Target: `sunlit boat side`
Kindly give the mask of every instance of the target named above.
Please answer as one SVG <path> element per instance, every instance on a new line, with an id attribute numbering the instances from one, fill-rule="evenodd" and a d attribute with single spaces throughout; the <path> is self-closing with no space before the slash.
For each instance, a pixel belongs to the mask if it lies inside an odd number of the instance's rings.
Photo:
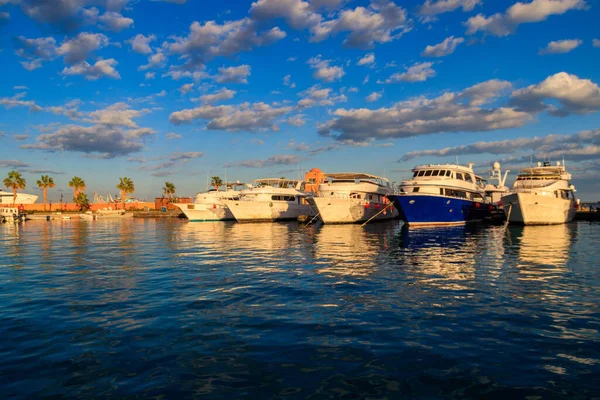
<path id="1" fill-rule="evenodd" d="M 513 186 L 511 193 L 503 197 L 502 202 L 507 220 L 511 223 L 529 225 L 560 224 L 572 221 L 575 217 L 578 203 L 575 197 L 575 188 L 570 182 L 571 174 L 566 171 L 564 164 L 557 162 L 556 166 L 552 166 L 549 162 L 539 162 L 536 167 L 529 167 L 521 169 Z"/>
<path id="2" fill-rule="evenodd" d="M 318 190 L 318 196 L 307 199 L 324 223 L 357 223 L 372 220 L 386 220 L 398 217 L 398 212 L 386 196 L 394 193 L 387 179 L 369 174 L 348 172 L 350 173 L 331 173 L 327 174 L 328 181 L 319 185 Z"/>
<path id="3" fill-rule="evenodd" d="M 400 217 L 410 226 L 460 225 L 469 222 L 482 220 L 490 215 L 493 205 L 487 201 L 482 178 L 474 174 L 472 165 L 466 166 L 451 164 L 443 164 L 439 165 L 423 165 L 414 167 L 412 179 L 402 181 L 397 194 L 389 196 L 394 202 L 400 213 Z"/>
<path id="4" fill-rule="evenodd" d="M 241 190 L 249 188 L 249 184 L 236 182 L 222 185 L 219 189 L 211 189 L 206 192 L 201 192 L 197 194 L 193 203 L 173 203 L 173 205 L 179 208 L 191 222 L 218 221 L 235 220 L 235 218 L 229 209 L 223 202 L 223 200 L 238 200 L 240 195 Z"/>

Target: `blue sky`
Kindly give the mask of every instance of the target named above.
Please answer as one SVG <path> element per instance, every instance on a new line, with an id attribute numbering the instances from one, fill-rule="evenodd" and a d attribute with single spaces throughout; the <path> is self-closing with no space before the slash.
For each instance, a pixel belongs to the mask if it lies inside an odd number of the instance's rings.
<path id="1" fill-rule="evenodd" d="M 583 200 L 599 199 L 600 145 L 600 32 L 597 28 L 600 4 L 593 0 L 539 0 L 516 2 L 482 0 L 432 0 L 428 1 L 288 0 L 231 1 L 187 0 L 0 0 L 0 44 L 4 78 L 0 82 L 0 174 L 19 169 L 28 180 L 27 192 L 36 194 L 35 182 L 43 172 L 53 176 L 57 185 L 49 196 L 56 201 L 74 174 L 86 180 L 88 194 L 115 192 L 119 177 L 130 176 L 136 184 L 136 195 L 149 201 L 160 194 L 165 181 L 173 181 L 179 195 L 191 195 L 205 188 L 207 174 L 245 181 L 272 176 L 296 177 L 298 171 L 318 167 L 329 172 L 356 171 L 385 175 L 392 181 L 400 181 L 416 163 L 473 162 L 483 175 L 495 159 L 513 171 L 538 159 L 565 159 Z"/>

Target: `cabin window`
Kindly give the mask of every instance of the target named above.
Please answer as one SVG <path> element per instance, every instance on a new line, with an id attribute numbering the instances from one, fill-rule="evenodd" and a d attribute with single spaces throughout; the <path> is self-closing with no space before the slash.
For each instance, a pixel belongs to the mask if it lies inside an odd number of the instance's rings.
<path id="1" fill-rule="evenodd" d="M 361 199 L 361 195 L 357 193 L 351 193 L 350 196 L 350 198 L 355 199 Z"/>
<path id="2" fill-rule="evenodd" d="M 316 178 L 309 178 L 308 182 L 312 184 L 316 184 Z"/>
<path id="3" fill-rule="evenodd" d="M 468 182 L 473 183 L 473 180 L 471 175 L 467 174 L 465 174 L 465 180 Z"/>
<path id="4" fill-rule="evenodd" d="M 413 178 L 418 176 L 419 172 L 420 171 L 415 171 L 413 175 Z"/>
<path id="5" fill-rule="evenodd" d="M 440 188 L 440 195 L 444 195 L 444 189 L 442 188 Z"/>
<path id="6" fill-rule="evenodd" d="M 456 179 L 460 180 L 464 180 L 463 174 L 461 173 L 456 173 Z"/>
<path id="7" fill-rule="evenodd" d="M 424 176 L 429 177 L 427 176 L 431 176 L 433 171 L 432 170 L 428 170 L 426 171 Z"/>
<path id="8" fill-rule="evenodd" d="M 297 201 L 296 200 L 296 197 L 294 196 L 282 196 L 284 201 L 293 202 Z"/>
<path id="9" fill-rule="evenodd" d="M 438 170 L 434 170 L 432 174 L 432 176 L 438 176 L 440 171 Z"/>
<path id="10" fill-rule="evenodd" d="M 413 187 L 413 192 L 419 192 L 419 187 L 415 187 L 414 189 Z"/>
<path id="11" fill-rule="evenodd" d="M 451 177 L 451 171 L 449 170 L 446 171 L 446 176 L 449 177 Z"/>
<path id="12" fill-rule="evenodd" d="M 426 171 L 420 170 L 418 175 L 419 177 L 424 176 L 425 172 Z"/>

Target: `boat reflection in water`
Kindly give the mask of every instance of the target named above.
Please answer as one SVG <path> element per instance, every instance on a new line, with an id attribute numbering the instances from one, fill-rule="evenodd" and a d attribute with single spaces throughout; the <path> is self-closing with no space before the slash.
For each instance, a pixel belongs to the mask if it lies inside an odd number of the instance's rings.
<path id="1" fill-rule="evenodd" d="M 442 289 L 446 289 L 455 291 L 472 290 L 476 271 L 477 237 L 477 227 L 468 226 L 454 226 L 423 229 L 409 229 L 405 226 L 396 238 L 399 247 L 389 255 L 394 258 L 394 262 L 405 265 L 411 276 L 422 284 Z"/>

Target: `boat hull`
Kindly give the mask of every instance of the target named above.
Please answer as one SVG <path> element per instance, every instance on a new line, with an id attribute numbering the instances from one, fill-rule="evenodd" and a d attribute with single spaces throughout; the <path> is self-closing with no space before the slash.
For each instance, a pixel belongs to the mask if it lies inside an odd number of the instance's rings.
<path id="1" fill-rule="evenodd" d="M 235 218 L 229 209 L 222 204 L 197 204 L 193 203 L 189 204 L 179 204 L 175 203 L 174 205 L 176 206 L 183 212 L 190 222 L 197 222 L 220 221 L 235 220 Z"/>
<path id="2" fill-rule="evenodd" d="M 545 225 L 562 224 L 570 222 L 575 218 L 576 210 L 576 203 L 574 199 L 564 199 L 530 193 L 513 193 L 502 198 L 502 202 L 505 215 L 509 223 L 525 225 Z"/>
<path id="3" fill-rule="evenodd" d="M 329 197 L 314 197 L 307 200 L 309 201 L 323 222 L 323 223 L 328 224 L 361 223 L 372 219 L 372 221 L 380 221 L 396 218 L 400 215 L 393 204 L 384 210 L 389 204 L 370 204 L 367 208 L 363 202 L 351 199 L 344 199 Z"/>
<path id="4" fill-rule="evenodd" d="M 292 204 L 285 202 L 244 201 L 236 200 L 228 200 L 223 202 L 229 209 L 238 222 L 268 222 L 275 221 L 296 220 L 301 216 L 315 216 L 314 212 L 309 204 Z"/>
<path id="5" fill-rule="evenodd" d="M 30 194 L 21 193 L 17 192 L 17 196 L 14 204 L 18 205 L 23 204 L 23 205 L 28 204 L 34 204 L 38 198 L 38 196 Z M 13 194 L 8 192 L 2 192 L 1 201 L 0 199 L 0 204 L 13 204 Z"/>
<path id="6" fill-rule="evenodd" d="M 470 222 L 474 222 L 482 220 L 490 216 L 490 204 L 477 202 L 465 199 L 445 196 L 408 194 L 406 195 L 398 195 L 388 196 L 394 203 L 398 209 L 401 218 L 410 226 L 431 226 L 460 225 Z"/>

